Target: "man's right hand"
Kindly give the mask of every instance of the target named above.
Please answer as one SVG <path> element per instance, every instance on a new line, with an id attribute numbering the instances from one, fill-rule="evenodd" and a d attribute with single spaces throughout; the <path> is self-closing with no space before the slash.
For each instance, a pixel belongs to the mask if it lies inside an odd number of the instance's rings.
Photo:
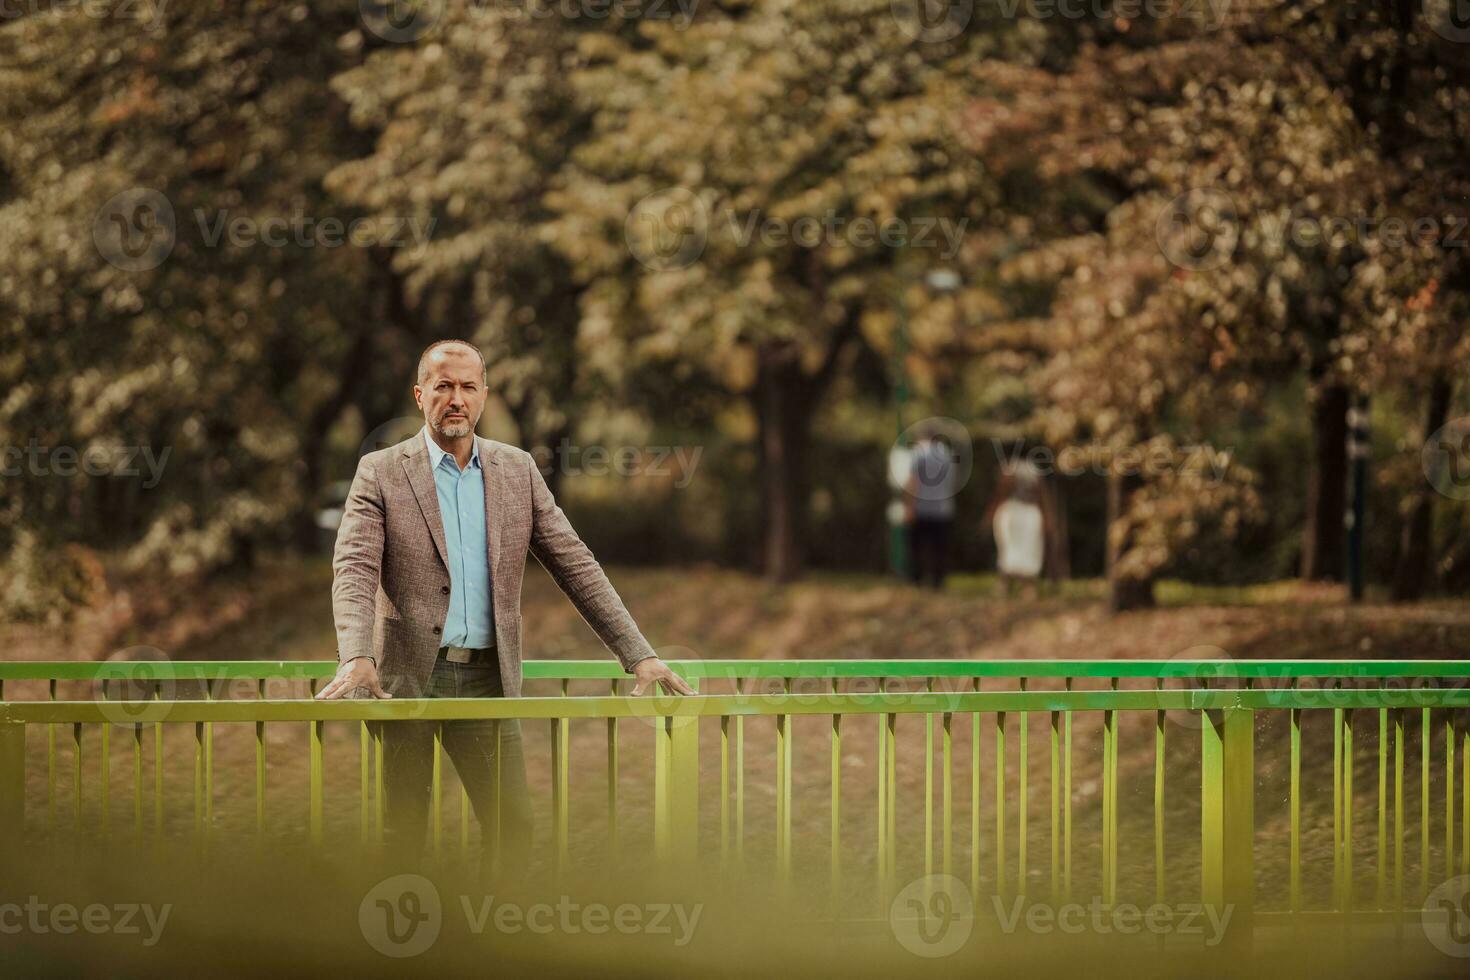
<path id="1" fill-rule="evenodd" d="M 316 700 L 347 699 L 389 699 L 393 696 L 382 689 L 375 662 L 365 656 L 342 663 L 330 683 L 314 696 Z"/>

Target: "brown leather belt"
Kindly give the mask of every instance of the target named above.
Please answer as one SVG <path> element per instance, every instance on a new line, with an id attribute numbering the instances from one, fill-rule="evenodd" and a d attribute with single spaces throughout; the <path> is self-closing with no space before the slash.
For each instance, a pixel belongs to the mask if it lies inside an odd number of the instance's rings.
<path id="1" fill-rule="evenodd" d="M 449 662 L 463 664 L 479 661 L 497 661 L 495 647 L 483 648 L 472 648 L 453 646 L 445 646 L 438 649 L 439 655 L 443 657 Z"/>

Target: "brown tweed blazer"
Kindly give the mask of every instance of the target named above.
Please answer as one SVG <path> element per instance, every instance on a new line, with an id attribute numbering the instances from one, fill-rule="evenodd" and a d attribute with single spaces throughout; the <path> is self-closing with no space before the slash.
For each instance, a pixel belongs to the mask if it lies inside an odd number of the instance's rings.
<path id="1" fill-rule="evenodd" d="M 441 631 L 448 612 L 450 585 L 444 532 L 428 450 L 421 430 L 405 442 L 361 457 L 349 494 L 334 549 L 333 609 L 340 661 L 363 654 L 375 655 L 384 689 L 397 697 L 422 695 L 442 644 Z M 551 493 L 531 454 L 517 447 L 476 436 L 484 473 L 487 538 L 495 634 L 505 695 L 520 696 L 522 676 L 521 588 L 528 550 L 543 565 L 594 631 L 629 673 L 636 662 L 655 655 L 588 547 L 580 539 Z"/>

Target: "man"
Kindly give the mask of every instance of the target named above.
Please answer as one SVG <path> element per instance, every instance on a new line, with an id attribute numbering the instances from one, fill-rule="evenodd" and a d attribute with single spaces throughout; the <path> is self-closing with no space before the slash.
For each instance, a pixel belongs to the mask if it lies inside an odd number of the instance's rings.
<path id="1" fill-rule="evenodd" d="M 941 440 L 938 427 L 931 421 L 920 428 L 912 454 L 909 477 L 905 486 L 905 515 L 910 534 L 911 578 L 917 584 L 927 584 L 936 590 L 941 589 L 946 572 L 950 531 L 955 515 L 955 497 L 959 490 L 953 451 Z"/>
<path id="2" fill-rule="evenodd" d="M 594 557 L 557 505 L 530 453 L 474 434 L 486 401 L 487 368 L 478 349 L 462 340 L 443 340 L 430 345 L 421 356 L 413 396 L 427 423 L 419 433 L 398 445 L 362 456 L 345 506 L 334 553 L 333 609 L 338 641 L 339 670 L 317 698 L 464 697 L 519 697 L 522 679 L 520 594 L 527 552 L 534 554 L 627 672 L 635 675 L 634 695 L 660 684 L 674 694 L 694 693 L 652 651 Z M 507 866 L 523 871 L 530 850 L 532 819 L 517 721 L 454 720 L 443 723 L 442 743 L 470 797 L 480 828 L 487 867 L 497 838 Z M 415 860 L 424 846 L 433 765 L 436 722 L 395 722 L 382 725 L 385 795 L 385 843 Z"/>

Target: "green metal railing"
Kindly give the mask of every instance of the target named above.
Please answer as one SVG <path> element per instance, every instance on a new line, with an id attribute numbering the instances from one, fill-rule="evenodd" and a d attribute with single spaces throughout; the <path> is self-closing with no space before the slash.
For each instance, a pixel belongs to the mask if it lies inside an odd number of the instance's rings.
<path id="1" fill-rule="evenodd" d="M 653 728 L 653 840 L 658 857 L 675 865 L 699 859 L 703 774 L 718 771 L 718 856 L 723 870 L 747 869 L 748 718 L 774 721 L 774 874 L 787 881 L 794 870 L 793 814 L 823 806 L 794 794 L 796 718 L 827 718 L 826 869 L 834 897 L 865 848 L 843 833 L 854 796 L 843 771 L 858 745 L 873 745 L 873 863 L 881 897 L 897 889 L 901 858 L 916 864 L 918 835 L 900 834 L 898 796 L 911 767 L 901 758 L 901 733 L 923 718 L 922 866 L 925 873 L 960 874 L 965 849 L 973 894 L 985 883 L 1000 897 L 1032 893 L 1035 769 L 1045 774 L 1046 892 L 1055 901 L 1071 900 L 1077 868 L 1078 757 L 1100 761 L 1097 880 L 1104 904 L 1119 900 L 1123 719 L 1152 728 L 1153 900 L 1166 900 L 1168 782 L 1184 778 L 1170 762 L 1170 714 L 1199 732 L 1199 801 L 1199 899 L 1234 905 L 1241 922 L 1254 906 L 1257 845 L 1257 740 L 1275 718 L 1285 723 L 1288 766 L 1285 910 L 1305 911 L 1303 755 L 1330 724 L 1333 781 L 1331 910 L 1405 910 L 1428 894 L 1432 880 L 1470 872 L 1470 730 L 1461 717 L 1470 704 L 1470 663 L 1456 661 L 685 661 L 670 666 L 706 693 L 694 698 L 626 697 L 627 676 L 611 661 L 526 661 L 527 684 L 560 686 L 560 697 L 313 702 L 306 695 L 336 669 L 332 662 L 0 663 L 0 693 L 43 693 L 45 699 L 0 701 L 0 836 L 16 839 L 39 829 L 59 832 L 60 736 L 70 735 L 73 831 L 82 830 L 84 727 L 97 726 L 102 832 L 108 831 L 115 727 L 131 734 L 133 835 L 144 836 L 146 730 L 153 741 L 153 831 L 163 829 L 165 728 L 192 730 L 194 833 L 207 836 L 214 804 L 213 735 L 215 725 L 255 726 L 255 830 L 265 834 L 267 725 L 305 725 L 307 833 L 319 842 L 324 831 L 327 723 L 358 725 L 358 827 L 365 842 L 381 835 L 383 749 L 371 723 L 486 718 L 545 722 L 550 730 L 551 835 L 557 867 L 570 863 L 571 726 L 598 722 L 606 729 L 607 842 L 619 842 L 619 773 L 625 757 L 619 722 L 643 717 Z M 1364 713 L 1378 720 L 1375 894 L 1367 903 L 1356 893 L 1359 802 L 1354 783 Z M 1419 721 L 1418 881 L 1408 885 L 1406 767 L 1413 712 Z M 45 733 L 45 818 L 27 816 L 28 736 Z M 956 736 L 969 730 L 969 846 L 957 848 Z M 436 745 L 432 834 L 435 855 L 442 855 L 446 836 L 440 814 L 445 783 Z M 1431 867 L 1431 801 L 1443 799 L 1441 864 Z M 1074 719 L 1096 715 L 1102 721 L 1097 745 L 1075 745 Z M 56 700 L 61 684 L 101 687 L 92 700 Z M 701 764 L 700 733 L 718 730 L 717 763 Z M 460 847 L 468 854 L 468 800 L 460 793 Z M 1045 735 L 1045 763 L 1030 753 L 1035 720 Z M 271 684 L 298 687 L 296 700 L 264 697 Z M 1431 766 L 1437 719 L 1443 730 L 1443 767 Z M 572 686 L 605 681 L 607 694 L 572 696 Z M 173 700 L 186 684 L 203 684 L 204 699 Z M 994 826 L 982 833 L 982 801 L 989 796 Z M 869 718 L 873 735 L 853 730 Z"/>

